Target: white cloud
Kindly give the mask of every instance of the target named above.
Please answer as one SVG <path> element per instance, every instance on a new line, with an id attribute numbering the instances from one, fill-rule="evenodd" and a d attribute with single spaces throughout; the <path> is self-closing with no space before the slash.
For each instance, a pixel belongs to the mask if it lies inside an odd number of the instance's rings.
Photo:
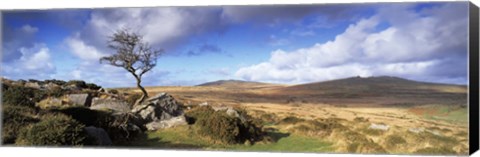
<path id="1" fill-rule="evenodd" d="M 313 31 L 311 30 L 294 30 L 290 32 L 290 34 L 298 36 L 303 36 L 301 37 L 306 36 L 313 36 L 317 34 Z"/>
<path id="2" fill-rule="evenodd" d="M 36 42 L 35 40 L 35 36 L 39 29 L 30 25 L 27 24 L 17 28 L 13 28 L 8 25 L 4 25 L 3 29 L 3 33 L 2 37 L 3 41 L 2 46 L 2 58 L 4 62 L 10 62 L 18 60 L 21 56 L 21 52 L 18 51 L 22 48 L 33 47 Z"/>
<path id="3" fill-rule="evenodd" d="M 336 36 L 334 40 L 323 43 L 318 43 L 310 47 L 302 48 L 288 52 L 281 50 L 272 51 L 269 61 L 241 68 L 234 74 L 238 77 L 254 81 L 264 81 L 282 83 L 301 83 L 334 79 L 354 76 L 391 75 L 427 81 L 452 80 L 445 78 L 454 77 L 466 78 L 466 67 L 459 64 L 455 67 L 459 71 L 465 71 L 461 73 L 455 73 L 455 76 L 439 76 L 434 74 L 445 69 L 436 68 L 449 63 L 447 59 L 452 58 L 466 61 L 467 15 L 465 4 L 448 4 L 417 12 L 407 5 L 403 7 L 396 5 L 382 7 L 375 15 L 352 24 L 342 33 Z M 380 30 L 378 26 L 388 21 L 388 27 Z M 467 83 L 463 82 L 446 82 L 449 83 Z"/>
<path id="4" fill-rule="evenodd" d="M 164 49 L 169 53 L 180 43 L 188 40 L 192 37 L 206 32 L 217 31 L 221 31 L 222 27 L 218 13 L 209 8 L 164 7 L 161 8 L 122 8 L 95 10 L 91 13 L 90 18 L 85 23 L 82 29 L 66 38 L 64 42 L 70 50 L 70 53 L 80 59 L 72 72 L 62 77 L 66 79 L 80 79 L 91 82 L 94 82 L 107 87 L 118 87 L 135 86 L 135 80 L 132 75 L 122 68 L 99 63 L 99 59 L 104 56 L 115 53 L 107 47 L 108 37 L 112 35 L 116 30 L 127 28 L 143 36 L 144 41 L 148 42 L 154 48 Z M 164 77 L 168 72 L 155 69 L 145 74 L 142 84 L 147 85 L 157 85 L 162 83 Z"/>
<path id="5" fill-rule="evenodd" d="M 95 47 L 88 45 L 78 38 L 78 35 L 74 37 L 70 37 L 65 40 L 66 43 L 70 49 L 71 53 L 72 53 L 79 58 L 83 60 L 97 60 L 97 61 L 102 57 L 106 55 L 95 48 Z"/>
<path id="6" fill-rule="evenodd" d="M 22 47 L 18 50 L 21 54 L 20 58 L 10 63 L 2 63 L 2 69 L 3 75 L 7 75 L 13 78 L 23 78 L 26 76 L 30 78 L 40 79 L 41 78 L 50 78 L 50 76 L 56 72 L 56 68 L 51 59 L 50 53 L 48 48 L 45 44 L 35 43 L 33 47 Z"/>
<path id="7" fill-rule="evenodd" d="M 280 38 L 275 35 L 270 35 L 268 39 L 268 44 L 272 46 L 281 46 L 289 44 L 290 42 L 289 40 L 284 38 Z"/>
<path id="8" fill-rule="evenodd" d="M 32 34 L 37 32 L 38 30 L 38 28 L 30 26 L 31 25 L 25 25 L 21 27 L 21 30 L 27 33 L 32 33 Z"/>

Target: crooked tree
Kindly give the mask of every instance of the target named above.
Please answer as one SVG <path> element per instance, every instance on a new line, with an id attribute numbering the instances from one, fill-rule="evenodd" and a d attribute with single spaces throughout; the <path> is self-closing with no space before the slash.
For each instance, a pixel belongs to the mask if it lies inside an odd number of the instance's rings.
<path id="1" fill-rule="evenodd" d="M 136 84 L 138 88 L 142 91 L 142 96 L 135 102 L 135 106 L 143 102 L 149 95 L 141 84 L 143 75 L 155 67 L 157 62 L 157 59 L 164 51 L 160 49 L 154 49 L 150 47 L 148 43 L 142 40 L 142 36 L 127 29 L 122 29 L 117 31 L 113 35 L 109 37 L 108 43 L 108 47 L 114 50 L 115 52 L 113 55 L 100 58 L 100 63 L 106 62 L 111 65 L 123 68 L 133 75 L 136 80 Z"/>

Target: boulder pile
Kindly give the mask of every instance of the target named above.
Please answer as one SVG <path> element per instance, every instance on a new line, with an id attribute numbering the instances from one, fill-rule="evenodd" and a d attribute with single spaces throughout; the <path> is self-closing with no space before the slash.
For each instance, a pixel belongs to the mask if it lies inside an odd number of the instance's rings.
<path id="1" fill-rule="evenodd" d="M 186 125 L 187 123 L 184 116 L 183 112 L 183 108 L 181 104 L 175 100 L 172 96 L 166 93 L 161 93 L 147 99 L 144 103 L 134 107 L 131 111 L 131 113 L 138 115 L 145 125 L 148 130 L 156 130 L 156 129 L 172 127 L 179 125 Z"/>

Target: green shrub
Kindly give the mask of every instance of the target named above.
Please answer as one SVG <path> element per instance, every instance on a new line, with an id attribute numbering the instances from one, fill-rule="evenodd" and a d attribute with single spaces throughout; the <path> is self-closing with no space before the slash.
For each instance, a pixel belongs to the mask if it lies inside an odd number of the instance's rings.
<path id="1" fill-rule="evenodd" d="M 130 95 L 126 98 L 126 102 L 131 105 L 133 106 L 137 100 L 141 98 L 142 94 L 140 93 L 135 93 Z"/>
<path id="2" fill-rule="evenodd" d="M 62 80 L 59 80 L 53 79 L 51 80 L 45 80 L 44 82 L 48 84 L 49 83 L 53 83 L 61 86 L 62 85 L 66 84 L 68 82 L 66 82 Z"/>
<path id="3" fill-rule="evenodd" d="M 77 145 L 81 145 L 85 144 L 87 136 L 86 132 L 84 130 L 84 125 L 71 118 L 68 116 L 61 114 L 48 114 L 43 116 L 41 121 L 35 124 L 26 127 L 21 130 L 16 142 L 17 145 L 26 145 L 49 146 Z"/>
<path id="4" fill-rule="evenodd" d="M 386 153 L 386 150 L 379 145 L 375 143 L 372 141 L 368 141 L 366 142 L 356 142 L 350 143 L 347 147 L 348 152 L 353 153 Z"/>
<path id="5" fill-rule="evenodd" d="M 396 148 L 399 145 L 407 143 L 405 139 L 398 135 L 390 135 L 386 137 L 385 141 L 385 145 L 388 147 Z"/>
<path id="6" fill-rule="evenodd" d="M 217 142 L 230 144 L 239 143 L 243 143 L 247 141 L 251 143 L 261 139 L 263 134 L 262 129 L 256 126 L 252 120 L 247 118 L 242 121 L 240 118 L 227 115 L 224 111 L 215 111 L 209 106 L 202 106 L 193 109 L 185 114 L 190 124 L 194 123 L 198 133 L 211 139 Z M 244 113 L 239 113 L 243 116 Z"/>
<path id="7" fill-rule="evenodd" d="M 281 124 L 295 124 L 300 122 L 304 122 L 305 120 L 303 119 L 291 116 L 289 116 L 285 118 L 280 121 Z"/>
<path id="8" fill-rule="evenodd" d="M 60 87 L 54 87 L 52 88 L 47 91 L 47 95 L 50 97 L 60 97 L 64 95 L 65 93 L 66 95 L 66 90 L 65 90 Z"/>
<path id="9" fill-rule="evenodd" d="M 232 144 L 237 142 L 237 138 L 240 134 L 240 130 L 238 126 L 240 125 L 240 120 L 227 115 L 224 113 L 219 112 L 215 112 L 215 113 L 203 119 L 198 119 L 195 123 L 199 128 L 199 133 L 202 135 L 207 136 L 213 139 L 214 140 L 226 143 Z"/>
<path id="10" fill-rule="evenodd" d="M 111 115 L 109 114 L 99 114 L 102 116 L 99 116 L 97 123 L 95 126 L 105 129 L 114 144 L 118 145 L 122 145 L 126 144 L 130 141 L 137 138 L 138 138 L 140 134 L 141 136 L 142 130 L 141 126 L 133 125 L 134 124 L 138 124 L 138 120 L 134 115 L 130 114 Z"/>
<path id="11" fill-rule="evenodd" d="M 33 79 L 28 79 L 28 82 L 40 83 L 41 81 Z"/>
<path id="12" fill-rule="evenodd" d="M 197 119 L 204 119 L 211 115 L 215 112 L 210 106 L 200 106 L 195 108 L 185 113 L 185 115 L 186 119 L 189 124 L 194 124 Z"/>
<path id="13" fill-rule="evenodd" d="M 108 112 L 95 110 L 91 110 L 88 108 L 77 106 L 76 107 L 72 107 L 57 109 L 53 109 L 49 112 L 61 113 L 72 117 L 72 118 L 86 126 L 93 126 L 97 127 L 102 128 L 106 131 L 114 144 L 124 144 L 129 141 L 137 137 L 141 134 L 141 130 L 136 130 L 132 128 L 133 126 L 128 123 L 138 124 L 137 119 L 130 114 L 113 115 Z"/>
<path id="14" fill-rule="evenodd" d="M 0 84 L 2 88 L 0 89 L 3 91 L 9 90 L 7 89 L 11 86 L 7 84 L 6 84 L 3 82 Z"/>
<path id="15" fill-rule="evenodd" d="M 35 90 L 33 99 L 31 100 L 34 102 L 39 102 L 44 99 L 47 98 L 48 94 L 48 92 L 43 90 Z"/>
<path id="16" fill-rule="evenodd" d="M 344 134 L 346 142 L 349 143 L 347 147 L 347 151 L 351 153 L 386 153 L 386 150 L 378 144 L 367 138 L 363 135 L 356 132 L 350 131 L 348 131 L 344 133 Z"/>
<path id="17" fill-rule="evenodd" d="M 93 83 L 86 83 L 86 88 L 94 90 L 98 90 L 102 87 L 100 86 L 99 86 Z"/>
<path id="18" fill-rule="evenodd" d="M 119 92 L 119 91 L 115 89 L 112 89 L 108 91 L 113 94 L 118 94 Z"/>
<path id="19" fill-rule="evenodd" d="M 18 134 L 18 130 L 22 129 L 22 128 L 34 123 L 38 122 L 38 119 L 35 118 L 36 110 L 33 108 L 22 106 L 8 105 L 4 104 L 3 106 L 2 104 L 2 140 L 3 144 L 12 144 L 14 143 L 16 139 Z"/>
<path id="20" fill-rule="evenodd" d="M 268 113 L 264 113 L 266 114 L 262 114 L 260 117 L 260 118 L 264 123 L 269 124 L 275 123 L 275 122 L 277 118 L 275 115 L 276 114 Z"/>
<path id="21" fill-rule="evenodd" d="M 70 85 L 74 85 L 81 88 L 86 88 L 87 86 L 85 82 L 81 80 L 72 80 L 68 81 L 65 85 L 70 86 Z"/>
<path id="22" fill-rule="evenodd" d="M 17 105 L 24 106 L 32 107 L 35 106 L 35 102 L 32 100 L 34 99 L 36 90 L 32 88 L 30 88 L 19 86 L 10 86 L 8 89 L 8 90 L 2 92 L 2 100 L 3 104 Z"/>

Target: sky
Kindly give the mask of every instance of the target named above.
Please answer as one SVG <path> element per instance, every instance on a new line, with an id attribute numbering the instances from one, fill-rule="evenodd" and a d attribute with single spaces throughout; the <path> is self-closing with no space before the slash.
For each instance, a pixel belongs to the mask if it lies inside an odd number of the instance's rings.
<path id="1" fill-rule="evenodd" d="M 156 67 L 144 75 L 142 84 L 146 86 L 190 86 L 212 81 L 233 79 L 238 80 L 288 84 L 298 84 L 331 80 L 357 76 L 367 77 L 374 76 L 393 76 L 420 81 L 455 84 L 467 84 L 468 80 L 468 38 L 468 2 L 421 2 L 417 3 L 391 3 L 296 5 L 224 6 L 181 7 L 162 7 L 32 10 L 4 11 L 2 21 L 2 47 L 1 76 L 11 79 L 38 79 L 85 80 L 106 87 L 124 87 L 135 86 L 135 78 L 124 69 L 99 62 L 100 57 L 112 55 L 115 51 L 107 47 L 108 38 L 117 30 L 127 28 L 143 36 L 143 41 L 148 42 L 154 49 L 163 49 L 165 53 L 158 58 Z"/>

